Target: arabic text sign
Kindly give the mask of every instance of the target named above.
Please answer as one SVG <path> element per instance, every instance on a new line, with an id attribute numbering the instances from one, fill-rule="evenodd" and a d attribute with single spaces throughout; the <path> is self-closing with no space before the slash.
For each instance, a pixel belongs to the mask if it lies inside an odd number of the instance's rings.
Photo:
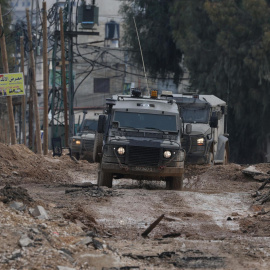
<path id="1" fill-rule="evenodd" d="M 10 96 L 21 95 L 25 95 L 24 86 L 24 77 L 23 73 L 10 73 L 8 74 L 0 74 L 0 96 Z"/>

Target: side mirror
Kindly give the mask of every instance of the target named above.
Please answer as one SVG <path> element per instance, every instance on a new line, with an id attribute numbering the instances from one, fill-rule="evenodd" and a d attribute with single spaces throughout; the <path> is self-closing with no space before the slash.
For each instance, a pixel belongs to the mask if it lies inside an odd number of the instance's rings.
<path id="1" fill-rule="evenodd" d="M 105 132 L 106 116 L 104 115 L 99 115 L 97 130 L 98 133 L 103 133 Z"/>
<path id="2" fill-rule="evenodd" d="M 209 123 L 211 128 L 217 128 L 218 126 L 218 116 L 216 115 L 212 115 L 210 118 L 210 122 Z"/>
<path id="3" fill-rule="evenodd" d="M 190 134 L 192 131 L 192 125 L 190 124 L 186 124 L 186 134 Z"/>

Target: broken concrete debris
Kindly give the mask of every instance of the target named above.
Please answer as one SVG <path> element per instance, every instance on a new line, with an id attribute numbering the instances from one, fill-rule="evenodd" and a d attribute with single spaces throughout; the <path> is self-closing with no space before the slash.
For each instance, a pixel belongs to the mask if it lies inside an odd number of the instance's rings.
<path id="1" fill-rule="evenodd" d="M 43 207 L 39 205 L 37 206 L 33 209 L 31 209 L 33 208 L 29 209 L 29 213 L 30 212 L 32 216 L 37 217 L 39 219 L 45 219 L 45 220 L 49 219 L 49 217 L 47 213 Z"/>
<path id="2" fill-rule="evenodd" d="M 76 245 L 88 245 L 93 242 L 93 238 L 88 236 L 87 237 L 78 242 Z"/>
<path id="3" fill-rule="evenodd" d="M 57 266 L 57 270 L 76 270 L 76 268 L 72 268 L 64 266 Z"/>
<path id="4" fill-rule="evenodd" d="M 255 175 L 259 175 L 264 173 L 256 169 L 257 168 L 253 165 L 250 166 L 242 170 L 243 173 L 246 174 L 254 176 Z"/>
<path id="5" fill-rule="evenodd" d="M 9 203 L 9 206 L 13 209 L 20 211 L 24 211 L 26 208 L 26 206 L 21 202 L 15 201 L 13 201 Z"/>
<path id="6" fill-rule="evenodd" d="M 27 247 L 33 245 L 33 240 L 31 240 L 28 236 L 24 234 L 25 235 L 22 235 L 19 241 L 20 248 L 21 247 Z"/>

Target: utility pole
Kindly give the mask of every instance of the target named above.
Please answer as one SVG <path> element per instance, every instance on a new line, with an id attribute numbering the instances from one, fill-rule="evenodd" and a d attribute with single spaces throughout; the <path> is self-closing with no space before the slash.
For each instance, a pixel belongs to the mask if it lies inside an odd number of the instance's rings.
<path id="1" fill-rule="evenodd" d="M 47 62 L 48 58 L 47 47 L 47 13 L 46 2 L 43 2 L 43 82 L 44 98 L 43 125 L 43 151 L 44 155 L 48 155 L 48 66 Z"/>
<path id="2" fill-rule="evenodd" d="M 57 72 L 56 67 L 58 41 L 61 37 L 61 31 L 58 30 L 59 21 L 59 17 L 55 16 L 55 37 L 52 60 L 52 84 L 53 88 L 52 95 L 52 107 L 51 105 L 52 119 L 51 124 L 53 137 L 61 135 L 57 131 L 59 126 L 65 126 L 65 135 L 68 134 L 68 138 L 72 137 L 74 133 L 74 111 L 73 106 L 74 92 L 73 69 L 73 38 L 79 35 L 99 35 L 99 32 L 91 31 L 73 31 L 72 24 L 72 0 L 66 0 L 65 9 L 64 8 L 65 13 L 62 11 L 65 16 L 63 16 L 64 24 L 64 36 L 66 39 L 66 60 L 68 60 L 68 73 L 66 81 L 68 82 L 68 91 L 67 95 L 68 103 L 67 107 L 68 113 L 68 124 L 58 121 L 60 120 L 55 117 L 60 115 L 60 113 L 65 113 L 63 109 L 58 105 L 59 103 L 55 101 L 56 97 L 56 83 L 57 85 L 56 76 Z M 62 84 L 62 95 L 64 100 L 64 95 L 65 88 Z M 63 58 L 63 54 L 61 54 L 62 64 L 62 69 L 64 64 Z M 62 70 L 62 76 L 67 74 Z M 68 139 L 65 136 L 65 145 Z M 60 6 L 56 5 L 57 11 Z M 62 27 L 62 23 L 60 22 L 60 28 Z M 62 82 L 65 81 L 62 77 Z M 63 99 L 63 104 L 66 103 Z M 67 133 L 66 128 L 69 128 Z M 96 3 L 93 1 L 93 5 Z M 61 46 L 63 43 L 61 41 Z M 63 52 L 63 50 L 60 51 Z"/>
<path id="3" fill-rule="evenodd" d="M 71 138 L 74 134 L 74 117 L 73 104 L 74 92 L 73 73 L 73 37 L 71 34 L 69 37 L 69 138 Z M 68 7 L 69 7 L 68 11 L 69 17 L 69 28 L 68 26 L 69 31 L 72 31 L 72 8 L 71 1 L 69 0 L 68 3 L 69 3 Z"/>
<path id="4" fill-rule="evenodd" d="M 3 24 L 2 16 L 1 5 L 0 6 L 0 42 L 2 58 L 4 73 L 9 73 L 8 61 L 6 47 L 5 36 L 2 29 L 4 29 Z M 12 145 L 16 144 L 16 139 L 15 124 L 13 110 L 12 98 L 11 96 L 7 96 L 7 101 L 8 111 L 10 130 L 11 143 Z"/>
<path id="5" fill-rule="evenodd" d="M 61 45 L 61 60 L 62 64 L 61 68 L 62 72 L 62 86 L 64 102 L 64 116 L 65 134 L 65 146 L 68 147 L 69 130 L 68 125 L 67 103 L 67 98 L 66 79 L 66 75 L 65 52 L 65 47 L 64 32 L 63 17 L 63 13 L 61 8 L 60 11 L 60 27 Z M 70 80 L 69 83 L 71 82 Z"/>
<path id="6" fill-rule="evenodd" d="M 36 137 L 36 146 L 37 154 L 42 154 L 41 136 L 40 131 L 40 124 L 39 117 L 38 102 L 36 84 L 36 78 L 35 63 L 33 47 L 32 40 L 32 34 L 30 20 L 29 15 L 29 11 L 27 8 L 26 10 L 28 34 L 30 47 L 30 60 L 32 72 L 32 83 L 31 81 L 33 88 L 33 99 L 35 116 L 36 128 L 36 133 L 35 131 Z"/>
<path id="7" fill-rule="evenodd" d="M 22 112 L 22 124 L 23 140 L 23 144 L 26 145 L 26 92 L 25 95 L 22 96 L 22 104 L 21 108 Z M 20 38 L 20 43 L 21 61 L 21 71 L 23 74 L 24 77 L 24 38 L 22 35 Z"/>

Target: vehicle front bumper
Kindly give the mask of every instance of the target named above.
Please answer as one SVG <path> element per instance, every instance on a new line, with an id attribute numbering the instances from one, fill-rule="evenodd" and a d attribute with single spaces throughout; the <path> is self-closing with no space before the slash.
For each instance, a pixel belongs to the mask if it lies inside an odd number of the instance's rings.
<path id="1" fill-rule="evenodd" d="M 120 164 L 110 163 L 102 163 L 101 165 L 101 169 L 106 172 L 109 173 L 115 174 L 124 175 L 127 177 L 133 178 L 154 179 L 159 180 L 156 178 L 175 177 L 180 177 L 183 175 L 184 171 L 184 163 L 180 161 L 180 167 L 157 167 L 135 166 L 129 166 Z"/>

